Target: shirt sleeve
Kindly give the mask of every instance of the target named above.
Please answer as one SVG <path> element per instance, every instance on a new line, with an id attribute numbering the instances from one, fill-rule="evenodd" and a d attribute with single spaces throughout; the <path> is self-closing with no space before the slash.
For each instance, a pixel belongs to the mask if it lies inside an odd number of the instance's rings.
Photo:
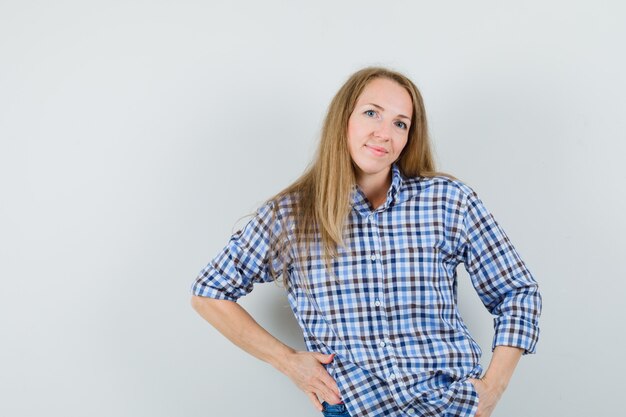
<path id="1" fill-rule="evenodd" d="M 474 190 L 468 187 L 469 191 L 463 213 L 462 234 L 462 256 L 465 267 L 482 302 L 490 313 L 496 316 L 494 320 L 495 333 L 492 345 L 492 351 L 498 345 L 514 346 L 524 349 L 524 354 L 535 353 L 539 332 L 538 321 L 541 312 L 542 302 L 537 283 L 505 233 L 493 216 L 486 208 Z"/>
<path id="2" fill-rule="evenodd" d="M 225 300 L 236 301 L 241 297 L 251 292 L 255 283 L 271 282 L 272 278 L 268 268 L 270 239 L 280 233 L 280 221 L 272 221 L 272 203 L 266 203 L 257 210 L 256 214 L 244 227 L 233 234 L 225 246 L 200 272 L 193 283 L 191 291 L 194 295 Z M 280 271 L 282 266 L 278 258 L 274 257 L 271 262 L 275 271 Z"/>

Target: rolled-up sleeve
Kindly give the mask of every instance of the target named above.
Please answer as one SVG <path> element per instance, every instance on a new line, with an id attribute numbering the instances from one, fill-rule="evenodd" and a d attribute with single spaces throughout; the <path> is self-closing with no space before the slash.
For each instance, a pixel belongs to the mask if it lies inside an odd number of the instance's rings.
<path id="1" fill-rule="evenodd" d="M 272 278 L 268 269 L 269 259 L 270 239 L 280 232 L 280 222 L 272 220 L 272 203 L 266 203 L 257 210 L 256 214 L 244 227 L 233 234 L 226 245 L 200 272 L 191 286 L 192 294 L 205 297 L 234 301 L 251 292 L 255 283 L 271 282 Z M 273 259 L 272 267 L 279 271 L 278 259 Z"/>
<path id="2" fill-rule="evenodd" d="M 482 302 L 490 313 L 495 316 L 494 321 L 495 334 L 493 339 L 492 350 L 499 345 L 518 347 L 524 349 L 524 354 L 535 353 L 539 332 L 538 322 L 541 312 L 542 300 L 537 283 L 509 239 L 492 214 L 487 210 L 475 191 L 467 187 L 468 192 L 463 215 L 462 257 L 465 267 Z"/>

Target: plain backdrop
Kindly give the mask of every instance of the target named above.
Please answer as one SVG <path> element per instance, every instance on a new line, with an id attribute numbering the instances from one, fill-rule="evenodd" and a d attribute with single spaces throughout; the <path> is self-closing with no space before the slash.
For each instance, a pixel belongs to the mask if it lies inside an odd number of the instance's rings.
<path id="1" fill-rule="evenodd" d="M 192 280 L 261 203 L 297 178 L 311 159 L 328 102 L 351 73 L 366 65 L 385 65 L 409 75 L 423 92 L 439 169 L 449 172 L 473 186 L 509 237 L 539 283 L 544 303 L 537 354 L 524 356 L 493 417 L 613 415 L 623 409 L 624 349 L 625 243 L 626 61 L 622 46 L 626 35 L 626 7 L 621 1 L 340 1 L 293 2 L 283 1 L 0 1 L 0 416 L 183 417 L 218 416 L 319 416 L 307 397 L 287 377 L 233 345 L 192 310 L 189 303 Z M 271 333 L 294 348 L 304 349 L 303 339 L 280 285 L 261 284 L 239 302 Z M 490 359 L 492 321 L 459 266 L 460 307 L 471 331 L 483 348 L 485 367 Z"/>

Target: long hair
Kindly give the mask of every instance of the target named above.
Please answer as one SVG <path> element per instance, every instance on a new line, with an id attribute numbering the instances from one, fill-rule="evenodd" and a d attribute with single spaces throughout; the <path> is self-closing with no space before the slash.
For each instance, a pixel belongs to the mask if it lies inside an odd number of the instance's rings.
<path id="1" fill-rule="evenodd" d="M 406 177 L 443 175 L 452 178 L 449 174 L 436 171 L 429 138 L 424 104 L 419 90 L 411 80 L 396 71 L 381 67 L 366 67 L 351 75 L 338 91 L 329 105 L 314 158 L 305 171 L 296 181 L 266 201 L 272 204 L 274 214 L 273 219 L 282 223 L 281 232 L 270 239 L 269 261 L 269 271 L 275 281 L 282 274 L 284 283 L 288 287 L 287 262 L 290 253 L 295 253 L 304 288 L 308 290 L 304 266 L 312 242 L 316 241 L 321 245 L 326 271 L 331 272 L 330 264 L 333 257 L 337 256 L 337 248 L 344 245 L 343 236 L 344 226 L 351 210 L 351 199 L 356 180 L 355 173 L 347 142 L 347 132 L 348 120 L 362 91 L 375 78 L 386 78 L 396 82 L 408 92 L 412 101 L 412 113 L 407 142 L 397 161 L 399 169 Z M 289 194 L 292 198 L 289 216 L 293 222 L 295 242 L 287 239 L 285 219 L 276 217 L 282 199 Z M 283 271 L 275 271 L 272 267 L 272 257 L 282 257 Z"/>

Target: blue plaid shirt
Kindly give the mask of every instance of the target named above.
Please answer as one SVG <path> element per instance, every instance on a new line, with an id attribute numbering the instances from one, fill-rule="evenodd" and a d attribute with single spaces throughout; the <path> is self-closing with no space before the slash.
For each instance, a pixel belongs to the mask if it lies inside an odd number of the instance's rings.
<path id="1" fill-rule="evenodd" d="M 290 284 L 287 298 L 302 331 L 307 350 L 337 355 L 326 368 L 336 381 L 346 408 L 352 417 L 372 416 L 474 416 L 478 401 L 477 393 L 467 377 L 479 378 L 483 372 L 480 363 L 481 349 L 471 336 L 457 309 L 456 266 L 463 263 L 482 302 L 494 318 L 495 333 L 492 346 L 505 345 L 523 348 L 525 353 L 534 353 L 539 334 L 538 321 L 541 309 L 541 298 L 536 282 L 504 232 L 473 190 L 462 182 L 441 176 L 406 178 L 395 163 L 392 167 L 392 182 L 383 205 L 373 210 L 359 186 L 354 187 L 352 209 L 347 222 L 346 245 L 332 261 L 340 279 L 338 283 L 325 271 L 319 241 L 314 245 L 303 277 L 299 268 L 288 267 Z M 245 227 L 235 233 L 220 253 L 199 273 L 190 291 L 196 295 L 234 301 L 252 291 L 254 283 L 269 282 L 268 262 L 280 271 L 279 261 L 268 257 L 269 234 L 282 226 L 277 222 L 271 223 L 271 204 L 265 203 Z M 286 219 L 293 201 L 287 196 L 278 206 L 280 216 Z M 309 283 L 311 296 L 298 283 L 303 278 Z M 292 237 L 294 223 L 286 223 Z"/>

